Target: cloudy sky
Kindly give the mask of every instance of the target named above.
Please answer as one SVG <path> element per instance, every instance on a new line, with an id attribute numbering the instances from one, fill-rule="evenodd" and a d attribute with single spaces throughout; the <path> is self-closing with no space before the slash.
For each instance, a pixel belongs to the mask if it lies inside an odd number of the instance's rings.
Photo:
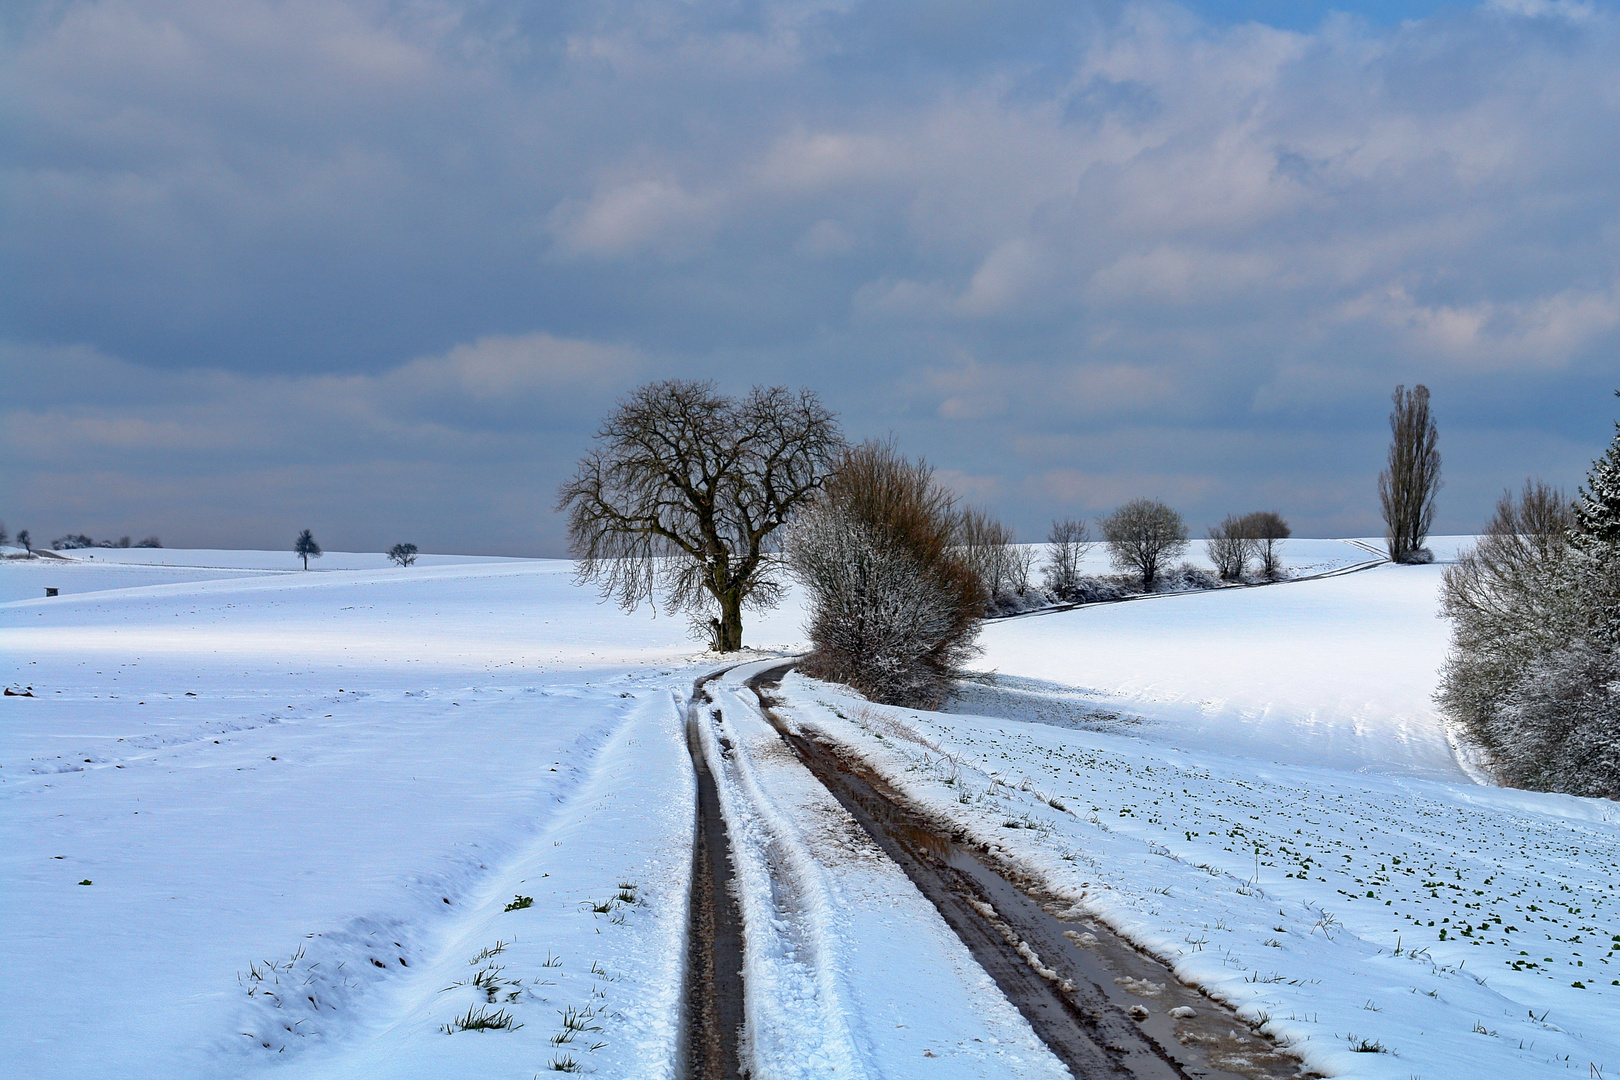
<path id="1" fill-rule="evenodd" d="M 329 549 L 374 550 L 405 539 L 431 551 L 561 554 L 555 492 L 617 396 L 642 381 L 672 376 L 814 387 L 856 437 L 889 434 L 1031 540 L 1057 515 L 1094 515 L 1137 495 L 1165 499 L 1200 529 L 1229 512 L 1276 508 L 1305 536 L 1378 533 L 1375 487 L 1395 384 L 1430 386 L 1446 465 L 1437 532 L 1475 531 L 1501 488 L 1532 474 L 1573 487 L 1613 434 L 1620 361 L 1620 6 L 1609 2 L 1008 0 L 604 0 L 16 0 L 0 16 L 0 519 L 37 537 L 159 533 L 170 546 L 283 547 L 305 526 Z"/>

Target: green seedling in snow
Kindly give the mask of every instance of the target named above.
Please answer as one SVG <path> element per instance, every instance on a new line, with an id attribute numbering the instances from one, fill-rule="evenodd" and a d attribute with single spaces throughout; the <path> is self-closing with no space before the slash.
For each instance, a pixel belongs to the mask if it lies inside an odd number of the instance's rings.
<path id="1" fill-rule="evenodd" d="M 505 906 L 504 911 L 509 912 L 528 908 L 533 906 L 533 898 L 527 896 L 515 895 L 514 900 Z"/>

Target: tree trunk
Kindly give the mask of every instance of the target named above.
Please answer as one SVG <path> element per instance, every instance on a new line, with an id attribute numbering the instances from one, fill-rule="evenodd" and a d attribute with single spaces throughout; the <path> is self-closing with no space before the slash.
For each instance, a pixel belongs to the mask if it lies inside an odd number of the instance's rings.
<path id="1" fill-rule="evenodd" d="M 740 591 L 732 590 L 716 598 L 721 610 L 719 619 L 711 619 L 711 626 L 714 639 L 713 646 L 718 652 L 734 652 L 742 649 L 742 597 Z"/>

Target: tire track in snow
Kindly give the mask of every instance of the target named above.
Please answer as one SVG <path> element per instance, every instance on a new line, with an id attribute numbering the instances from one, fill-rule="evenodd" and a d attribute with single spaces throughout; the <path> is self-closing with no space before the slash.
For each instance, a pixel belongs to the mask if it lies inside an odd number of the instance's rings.
<path id="1" fill-rule="evenodd" d="M 744 1024 L 737 1052 L 744 1074 L 782 1080 L 833 1075 L 858 1080 L 869 1076 L 833 956 L 826 950 L 834 932 L 827 919 L 836 907 L 819 866 L 761 785 L 749 756 L 739 751 L 740 738 L 725 713 L 747 708 L 734 694 L 722 691 L 717 700 L 697 706 L 696 734 L 704 765 L 713 775 L 730 845 L 735 897 L 742 928 L 742 996 Z"/>

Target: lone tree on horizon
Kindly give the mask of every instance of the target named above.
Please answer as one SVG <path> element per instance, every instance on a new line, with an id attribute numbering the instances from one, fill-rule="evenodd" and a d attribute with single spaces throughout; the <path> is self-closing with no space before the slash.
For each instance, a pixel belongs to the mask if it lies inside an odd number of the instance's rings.
<path id="1" fill-rule="evenodd" d="M 1140 577 L 1144 590 L 1151 591 L 1164 564 L 1181 555 L 1187 548 L 1188 530 L 1181 516 L 1166 504 L 1155 500 L 1137 499 L 1123 505 L 1099 522 L 1113 565 L 1121 571 L 1133 571 Z"/>
<path id="2" fill-rule="evenodd" d="M 1392 436 L 1387 467 L 1379 474 L 1378 487 L 1386 529 L 1386 541 L 1390 559 L 1396 563 L 1426 563 L 1433 560 L 1424 543 L 1432 523 L 1437 493 L 1441 485 L 1440 474 L 1441 457 L 1437 449 L 1437 427 L 1430 413 L 1428 389 L 1420 383 L 1409 392 L 1400 384 L 1391 396 L 1394 406 L 1389 418 Z"/>
<path id="3" fill-rule="evenodd" d="M 668 607 L 689 612 L 717 652 L 737 651 L 742 645 L 742 609 L 770 607 L 782 592 L 772 534 L 815 493 L 845 444 L 833 414 L 808 390 L 758 386 L 740 400 L 720 395 L 712 382 L 670 380 L 643 385 L 624 399 L 596 432 L 596 446 L 579 463 L 574 478 L 560 487 L 558 509 L 569 512 L 569 547 L 577 562 L 577 580 L 598 582 L 603 594 L 631 611 L 644 601 L 656 605 L 659 591 Z"/>
<path id="4" fill-rule="evenodd" d="M 396 543 L 387 553 L 388 558 L 402 568 L 411 566 L 418 556 L 418 547 L 412 543 Z"/>
<path id="5" fill-rule="evenodd" d="M 309 529 L 303 529 L 296 540 L 294 547 L 295 554 L 303 558 L 303 569 L 307 571 L 309 558 L 320 558 L 324 554 Z"/>

